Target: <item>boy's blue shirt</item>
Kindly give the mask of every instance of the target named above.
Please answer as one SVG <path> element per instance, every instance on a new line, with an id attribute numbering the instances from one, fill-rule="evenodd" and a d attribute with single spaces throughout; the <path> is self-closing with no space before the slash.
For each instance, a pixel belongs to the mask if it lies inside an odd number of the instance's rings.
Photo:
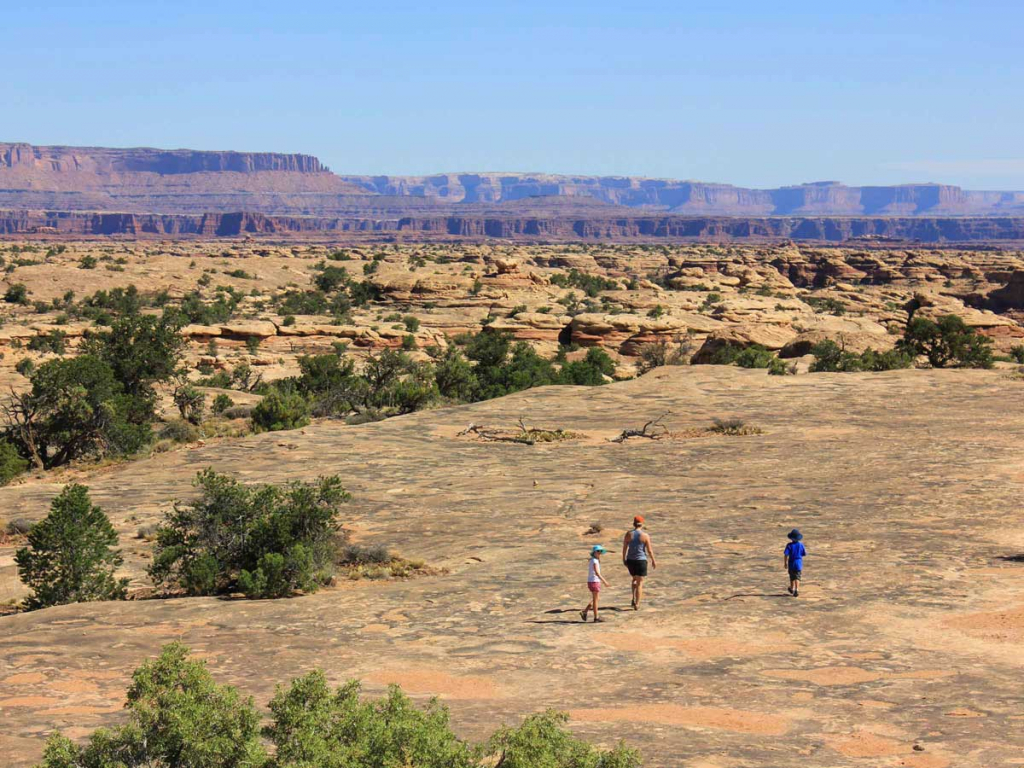
<path id="1" fill-rule="evenodd" d="M 807 554 L 807 550 L 802 542 L 797 541 L 786 544 L 784 555 L 789 558 L 789 569 L 794 570 L 802 570 L 802 559 Z"/>

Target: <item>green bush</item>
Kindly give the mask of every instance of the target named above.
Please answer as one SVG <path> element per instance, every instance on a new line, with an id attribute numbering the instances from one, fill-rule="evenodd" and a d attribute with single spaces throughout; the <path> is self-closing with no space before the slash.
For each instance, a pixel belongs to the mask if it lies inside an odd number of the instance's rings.
<path id="1" fill-rule="evenodd" d="M 300 428 L 309 424 L 310 406 L 306 399 L 297 393 L 284 393 L 277 389 L 271 389 L 253 409 L 251 419 L 254 432 L 278 431 Z"/>
<path id="2" fill-rule="evenodd" d="M 1012 358 L 1016 363 L 1024 365 L 1024 345 L 1016 345 L 1010 349 L 1010 354 Z"/>
<path id="3" fill-rule="evenodd" d="M 247 486 L 230 477 L 206 470 L 198 474 L 195 483 L 200 490 L 200 498 L 187 504 L 177 502 L 157 531 L 157 542 L 150 573 L 156 583 L 177 586 L 192 595 L 242 591 L 249 597 L 281 597 L 297 589 L 313 592 L 330 577 L 336 550 L 339 507 L 350 499 L 338 477 L 321 478 L 312 484 L 261 485 Z"/>
<path id="4" fill-rule="evenodd" d="M 434 358 L 434 372 L 435 382 L 440 395 L 445 398 L 457 401 L 468 401 L 472 399 L 478 384 L 471 364 L 455 345 L 448 345 L 445 349 L 431 348 L 427 352 Z"/>
<path id="5" fill-rule="evenodd" d="M 86 486 L 73 484 L 68 486 L 52 501 L 49 515 L 29 530 L 27 547 L 18 550 L 15 557 L 20 579 L 33 591 L 25 604 L 29 610 L 77 602 L 125 599 L 128 580 L 115 578 L 115 571 L 123 562 L 117 549 L 118 537 L 109 520 L 102 510 L 91 503 Z"/>
<path id="6" fill-rule="evenodd" d="M 945 315 L 937 321 L 915 316 L 907 324 L 903 338 L 898 343 L 898 349 L 911 356 L 925 355 L 932 367 L 992 368 L 993 358 L 990 340 L 965 324 L 958 315 Z"/>
<path id="7" fill-rule="evenodd" d="M 575 737 L 564 727 L 568 720 L 567 714 L 550 710 L 526 718 L 518 728 L 502 728 L 491 739 L 488 745 L 488 753 L 501 756 L 498 764 L 503 768 L 537 768 L 541 766 L 553 768 L 640 768 L 642 761 L 639 752 L 629 749 L 622 741 L 611 751 L 600 750 Z"/>
<path id="8" fill-rule="evenodd" d="M 735 362 L 739 367 L 753 369 L 766 369 L 771 367 L 772 361 L 776 359 L 774 354 L 762 345 L 754 344 L 739 351 L 735 358 Z"/>
<path id="9" fill-rule="evenodd" d="M 0 439 L 0 486 L 8 485 L 13 479 L 25 471 L 29 467 L 29 462 L 19 454 L 17 450 L 9 441 Z"/>
<path id="10" fill-rule="evenodd" d="M 415 333 L 420 329 L 420 322 L 418 318 L 412 315 L 405 315 L 402 319 L 405 328 L 410 334 Z"/>
<path id="11" fill-rule="evenodd" d="M 359 682 L 351 681 L 332 691 L 323 672 L 315 669 L 278 690 L 269 704 L 270 721 L 262 730 L 272 749 L 261 740 L 261 715 L 251 698 L 241 696 L 235 688 L 217 684 L 202 661 L 189 658 L 187 647 L 173 642 L 135 671 L 127 696 L 127 722 L 114 728 L 96 730 L 82 747 L 59 733 L 50 736 L 40 768 L 125 768 L 129 766 L 192 768 L 537 768 L 641 768 L 640 754 L 621 743 L 608 752 L 576 739 L 565 727 L 568 717 L 553 710 L 527 717 L 518 728 L 504 727 L 485 743 L 476 746 L 458 738 L 451 729 L 449 710 L 435 699 L 419 708 L 394 685 L 381 698 L 362 698 Z"/>
<path id="12" fill-rule="evenodd" d="M 4 302 L 24 305 L 28 305 L 28 288 L 23 284 L 17 283 L 8 287 L 4 295 Z"/>
<path id="13" fill-rule="evenodd" d="M 330 293 L 346 286 L 349 281 L 349 276 L 347 271 L 344 267 L 332 266 L 328 266 L 316 276 L 314 280 L 317 289 L 325 293 Z"/>
<path id="14" fill-rule="evenodd" d="M 558 383 L 564 384 L 590 386 L 596 386 L 605 384 L 605 377 L 614 374 L 616 366 L 610 356 L 602 348 L 595 347 L 588 349 L 586 357 L 582 360 L 564 364 L 558 374 Z"/>
<path id="15" fill-rule="evenodd" d="M 214 414 L 219 415 L 234 405 L 234 403 L 230 396 L 224 393 L 218 393 L 212 402 L 211 409 Z"/>
<path id="16" fill-rule="evenodd" d="M 242 698 L 234 688 L 215 684 L 203 661 L 188 659 L 188 649 L 178 642 L 164 647 L 159 658 L 147 662 L 135 671 L 127 696 L 127 722 L 114 728 L 95 730 L 85 746 L 80 747 L 58 732 L 49 738 L 40 768 L 124 768 L 131 766 L 210 768 L 260 768 L 269 765 L 267 753 L 260 737 L 260 715 L 251 698 Z"/>
<path id="17" fill-rule="evenodd" d="M 813 346 L 810 353 L 816 358 L 809 368 L 810 372 L 855 372 L 870 371 L 875 372 L 907 368 L 913 364 L 913 357 L 898 348 L 885 352 L 877 352 L 869 348 L 861 354 L 848 352 L 834 341 L 825 340 Z"/>
<path id="18" fill-rule="evenodd" d="M 31 458 L 42 468 L 50 469 L 93 454 L 127 455 L 142 448 L 151 438 L 150 418 L 152 411 L 152 401 L 133 397 L 125 392 L 113 369 L 94 355 L 86 354 L 74 358 L 50 360 L 32 372 L 30 391 L 12 394 L 7 404 L 6 439 L 13 444 L 21 455 Z"/>
<path id="19" fill-rule="evenodd" d="M 617 290 L 621 287 L 618 281 L 600 276 L 588 274 L 573 268 L 567 273 L 556 273 L 551 275 L 550 280 L 553 285 L 565 288 L 571 287 L 581 289 L 588 297 L 595 298 L 603 291 L 610 290 Z"/>
<path id="20" fill-rule="evenodd" d="M 816 313 L 825 313 L 840 316 L 845 315 L 848 306 L 843 302 L 833 298 L 825 297 L 806 296 L 802 297 L 802 301 L 812 307 Z"/>
<path id="21" fill-rule="evenodd" d="M 63 355 L 66 351 L 66 346 L 67 334 L 59 329 L 55 329 L 47 333 L 34 336 L 30 339 L 27 345 L 28 349 L 33 351 L 50 352 L 59 355 Z"/>

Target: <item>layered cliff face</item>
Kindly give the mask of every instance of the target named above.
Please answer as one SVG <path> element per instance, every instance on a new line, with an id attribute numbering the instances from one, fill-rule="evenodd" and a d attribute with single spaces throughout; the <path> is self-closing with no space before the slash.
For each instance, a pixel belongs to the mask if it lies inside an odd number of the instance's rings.
<path id="1" fill-rule="evenodd" d="M 613 205 L 695 215 L 895 215 L 906 216 L 936 214 L 965 215 L 1024 214 L 1024 192 L 998 192 L 966 191 L 956 186 L 933 184 L 902 185 L 886 187 L 850 187 L 837 182 L 825 182 L 773 189 L 752 189 L 723 184 L 628 177 L 597 177 L 493 173 L 489 174 L 443 174 L 423 177 L 365 176 L 343 176 L 367 192 L 386 196 L 427 198 L 440 202 L 460 204 L 483 203 L 510 203 L 543 196 L 589 198 Z"/>
<path id="2" fill-rule="evenodd" d="M 367 197 L 361 189 L 340 179 L 314 157 L 298 154 L 226 152 L 205 152 L 181 150 L 38 147 L 25 144 L 0 144 L 0 207 L 76 211 L 116 211 L 142 213 L 191 213 L 248 210 L 299 215 L 337 212 L 342 201 Z"/>
<path id="3" fill-rule="evenodd" d="M 1024 241 L 1024 218 L 970 217 L 715 217 L 630 215 L 626 216 L 544 216 L 428 215 L 380 218 L 356 215 L 333 217 L 271 215 L 255 212 L 213 212 L 202 214 L 172 214 L 105 212 L 0 210 L 0 235 L 56 234 L 73 235 L 180 235 L 216 236 L 357 233 L 399 233 L 414 239 L 491 239 L 557 241 L 594 240 L 609 242 L 672 240 L 697 241 L 793 240 L 841 243 L 859 239 L 931 243 Z"/>

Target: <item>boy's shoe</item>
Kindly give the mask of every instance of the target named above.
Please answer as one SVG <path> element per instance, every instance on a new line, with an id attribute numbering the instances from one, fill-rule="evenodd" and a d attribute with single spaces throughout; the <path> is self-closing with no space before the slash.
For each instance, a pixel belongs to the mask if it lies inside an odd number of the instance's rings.
<path id="1" fill-rule="evenodd" d="M 793 589 L 792 594 L 794 597 L 798 597 L 799 596 L 799 592 L 798 590 L 794 590 Z"/>
<path id="2" fill-rule="evenodd" d="M 631 602 L 631 606 L 634 611 L 638 609 L 638 607 L 635 599 L 634 598 Z"/>
<path id="3" fill-rule="evenodd" d="M 790 586 L 791 587 L 787 587 L 787 592 L 791 595 L 795 594 L 794 593 L 794 591 L 792 587 Z"/>

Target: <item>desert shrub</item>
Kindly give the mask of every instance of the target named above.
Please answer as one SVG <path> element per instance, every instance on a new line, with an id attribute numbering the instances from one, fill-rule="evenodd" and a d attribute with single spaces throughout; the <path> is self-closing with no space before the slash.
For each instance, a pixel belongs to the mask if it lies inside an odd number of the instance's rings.
<path id="1" fill-rule="evenodd" d="M 412 315 L 405 315 L 402 319 L 405 329 L 410 333 L 416 333 L 420 327 L 420 322 L 418 318 Z"/>
<path id="2" fill-rule="evenodd" d="M 21 376 L 30 377 L 36 367 L 34 361 L 27 357 L 22 359 L 16 364 L 15 369 Z"/>
<path id="3" fill-rule="evenodd" d="M 1016 363 L 1024 365 L 1024 345 L 1017 345 L 1012 347 L 1010 351 L 1010 356 Z"/>
<path id="4" fill-rule="evenodd" d="M 427 350 L 434 360 L 434 373 L 435 383 L 440 395 L 445 398 L 458 401 L 470 401 L 477 386 L 477 380 L 474 374 L 472 365 L 455 345 L 450 345 L 443 349 L 434 347 Z"/>
<path id="5" fill-rule="evenodd" d="M 195 425 L 184 419 L 177 419 L 168 422 L 159 429 L 158 436 L 161 440 L 169 440 L 178 443 L 188 443 L 197 441 L 200 437 L 199 431 Z"/>
<path id="6" fill-rule="evenodd" d="M 363 391 L 362 407 L 400 414 L 410 413 L 420 409 L 436 398 L 437 390 L 434 381 L 434 372 L 430 366 L 417 363 L 404 353 L 392 350 L 384 350 L 377 355 L 367 358 L 361 377 L 366 385 Z"/>
<path id="7" fill-rule="evenodd" d="M 586 357 L 582 360 L 564 364 L 558 374 L 558 383 L 565 384 L 590 386 L 603 385 L 605 381 L 605 377 L 614 374 L 616 366 L 610 356 L 602 348 L 595 347 L 588 349 Z"/>
<path id="8" fill-rule="evenodd" d="M 869 349 L 860 354 L 849 352 L 832 340 L 825 340 L 813 346 L 811 352 L 815 359 L 810 368 L 810 372 L 840 372 L 883 371 L 911 367 L 914 357 L 899 348 L 884 352 L 879 352 Z"/>
<path id="9" fill-rule="evenodd" d="M 912 356 L 925 355 L 933 367 L 940 368 L 949 366 L 971 368 L 992 368 L 993 356 L 989 339 L 966 325 L 960 317 L 955 315 L 946 315 L 935 321 L 921 317 L 914 316 L 907 325 L 903 337 L 896 346 L 903 352 Z"/>
<path id="10" fill-rule="evenodd" d="M 219 415 L 224 414 L 226 410 L 232 407 L 234 403 L 230 396 L 224 393 L 218 393 L 211 404 L 211 410 L 214 414 Z"/>
<path id="11" fill-rule="evenodd" d="M 388 549 L 382 545 L 367 546 L 359 545 L 347 545 L 340 551 L 339 563 L 347 565 L 372 565 L 385 564 L 391 561 L 392 557 Z"/>
<path id="12" fill-rule="evenodd" d="M 159 317 L 134 313 L 129 313 L 115 320 L 108 331 L 88 334 L 83 344 L 82 354 L 94 356 L 108 365 L 125 392 L 133 400 L 134 418 L 144 420 L 152 417 L 155 398 L 154 384 L 167 381 L 172 377 L 180 361 L 185 342 L 180 333 L 180 324 L 177 318 L 167 313 Z"/>
<path id="13" fill-rule="evenodd" d="M 284 393 L 273 387 L 252 410 L 251 419 L 254 432 L 276 431 L 300 428 L 309 423 L 310 409 L 309 404 L 306 399 L 297 393 Z"/>
<path id="14" fill-rule="evenodd" d="M 245 341 L 247 352 L 251 355 L 256 355 L 259 350 L 261 343 L 261 338 L 257 336 L 250 336 Z"/>
<path id="15" fill-rule="evenodd" d="M 734 360 L 736 365 L 743 368 L 756 369 L 765 369 L 770 367 L 775 357 L 773 353 L 762 345 L 753 344 L 737 352 Z"/>
<path id="16" fill-rule="evenodd" d="M 252 275 L 242 268 L 237 268 L 226 273 L 229 277 L 241 279 L 246 279 L 250 280 L 255 279 L 255 275 Z"/>
<path id="17" fill-rule="evenodd" d="M 552 710 L 528 716 L 518 728 L 501 728 L 490 740 L 487 750 L 490 755 L 500 755 L 499 764 L 503 768 L 537 768 L 541 766 L 553 768 L 640 768 L 642 761 L 639 753 L 627 747 L 621 742 L 611 751 L 600 750 L 572 735 L 565 726 L 568 721 L 568 715 Z"/>
<path id="18" fill-rule="evenodd" d="M 402 342 L 402 349 L 406 351 L 411 351 L 417 349 L 417 344 L 415 336 L 408 334 L 403 337 Z"/>
<path id="19" fill-rule="evenodd" d="M 349 297 L 353 306 L 364 306 L 372 302 L 379 301 L 383 295 L 380 287 L 368 280 L 360 282 L 353 281 L 349 284 L 348 289 Z"/>
<path id="20" fill-rule="evenodd" d="M 16 283 L 8 287 L 3 297 L 5 302 L 24 305 L 28 305 L 28 289 L 24 284 Z"/>
<path id="21" fill-rule="evenodd" d="M 0 439 L 0 486 L 8 485 L 13 479 L 25 471 L 28 467 L 28 462 L 9 441 Z"/>
<path id="22" fill-rule="evenodd" d="M 177 318 L 179 322 L 184 322 L 207 325 L 215 325 L 229 321 L 236 310 L 239 298 L 233 294 L 227 295 L 221 293 L 212 301 L 206 301 L 198 291 L 192 291 L 184 297 L 177 308 L 169 313 L 170 316 Z M 204 275 L 209 283 L 208 275 Z"/>
<path id="23" fill-rule="evenodd" d="M 49 738 L 40 768 L 97 768 L 121 766 L 152 766 L 206 768 L 259 768 L 267 765 L 268 756 L 260 738 L 260 715 L 251 698 L 243 698 L 233 687 L 216 684 L 202 661 L 188 658 L 188 649 L 177 642 L 164 647 L 158 658 L 146 662 L 134 672 L 126 703 L 127 722 L 114 728 L 96 730 L 83 747 L 58 733 Z"/>
<path id="24" fill-rule="evenodd" d="M 611 750 L 598 749 L 575 737 L 566 729 L 567 715 L 551 710 L 528 717 L 517 727 L 502 727 L 485 744 L 472 745 L 456 737 L 451 727 L 449 710 L 435 699 L 419 708 L 395 685 L 379 698 L 362 698 L 359 681 L 350 681 L 332 690 L 323 671 L 314 670 L 278 688 L 269 705 L 270 722 L 261 730 L 261 716 L 252 699 L 239 694 L 234 687 L 217 684 L 202 661 L 190 658 L 188 648 L 177 642 L 162 647 L 160 655 L 135 670 L 127 695 L 125 724 L 95 731 L 83 747 L 58 733 L 50 736 L 40 768 L 122 768 L 132 766 L 191 768 L 445 768 L 641 768 L 640 754 L 621 743 Z M 273 748 L 266 749 L 261 733 Z"/>
<path id="25" fill-rule="evenodd" d="M 318 289 L 324 293 L 330 293 L 345 287 L 349 281 L 349 276 L 347 271 L 344 267 L 332 266 L 326 266 L 314 279 L 314 283 Z"/>
<path id="26" fill-rule="evenodd" d="M 78 265 L 80 269 L 88 270 L 95 269 L 98 263 L 96 258 L 87 254 L 80 259 Z"/>
<path id="27" fill-rule="evenodd" d="M 7 522 L 4 530 L 8 535 L 15 536 L 27 535 L 35 523 L 27 518 L 16 518 Z"/>
<path id="28" fill-rule="evenodd" d="M 434 700 L 420 710 L 395 686 L 390 687 L 386 696 L 378 700 L 360 701 L 359 683 L 351 682 L 332 692 L 323 673 L 314 671 L 294 681 L 287 690 L 279 689 L 269 706 L 274 722 L 265 730 L 275 748 L 274 768 L 297 768 L 301 766 L 350 766 L 354 768 L 370 768 L 374 766 L 415 766 L 419 768 L 479 768 L 476 751 L 455 736 L 451 729 L 447 709 Z"/>
<path id="29" fill-rule="evenodd" d="M 666 340 L 661 340 L 643 345 L 639 348 L 637 368 L 638 375 L 642 375 L 658 367 L 667 366 L 684 365 L 688 363 L 692 348 L 692 344 L 677 337 L 675 344 L 671 344 Z"/>
<path id="30" fill-rule="evenodd" d="M 722 295 L 716 292 L 712 292 L 707 295 L 698 309 L 699 312 L 706 312 L 722 301 Z"/>
<path id="31" fill-rule="evenodd" d="M 647 313 L 647 317 L 654 319 L 658 319 L 664 316 L 666 312 L 663 306 L 659 304 L 657 305 Z"/>
<path id="32" fill-rule="evenodd" d="M 621 287 L 618 281 L 600 276 L 584 273 L 573 267 L 568 273 L 556 273 L 551 275 L 550 280 L 553 285 L 565 288 L 571 287 L 581 289 L 588 297 L 595 298 L 603 291 L 610 290 L 616 290 Z"/>
<path id="33" fill-rule="evenodd" d="M 816 313 L 825 313 L 840 316 L 845 315 L 848 306 L 843 302 L 833 298 L 827 297 L 804 296 L 801 300 L 813 308 Z"/>
<path id="34" fill-rule="evenodd" d="M 777 357 L 772 357 L 768 367 L 768 371 L 769 375 L 791 375 L 796 373 L 796 369 L 795 364 L 789 365 L 783 360 Z"/>
<path id="35" fill-rule="evenodd" d="M 59 329 L 55 329 L 45 334 L 40 334 L 32 337 L 27 344 L 27 348 L 32 351 L 49 352 L 59 355 L 63 355 L 66 350 L 66 346 L 67 334 Z"/>
<path id="36" fill-rule="evenodd" d="M 176 388 L 173 394 L 173 401 L 178 410 L 181 417 L 190 424 L 197 425 L 202 422 L 205 409 L 205 394 L 192 385 L 184 385 Z"/>
<path id="37" fill-rule="evenodd" d="M 53 501 L 48 516 L 32 527 L 28 534 L 28 546 L 19 550 L 15 556 L 20 579 L 33 591 L 25 604 L 29 610 L 70 603 L 103 600 L 124 599 L 128 580 L 115 578 L 115 571 L 123 563 L 119 551 L 115 550 L 118 540 L 116 532 L 104 512 L 90 502 L 86 486 L 74 484 L 65 487 Z"/>
<path id="38" fill-rule="evenodd" d="M 150 418 L 152 410 L 151 401 L 138 399 L 126 393 L 110 365 L 93 355 L 87 354 L 73 358 L 52 360 L 40 366 L 31 376 L 31 390 L 13 394 L 3 405 L 4 424 L 7 438 L 23 456 L 30 457 L 45 469 L 53 468 L 92 454 L 128 455 L 137 451 L 151 439 Z"/>
<path id="39" fill-rule="evenodd" d="M 157 542 L 150 574 L 157 583 L 178 586 L 191 595 L 241 591 L 249 597 L 281 597 L 297 589 L 314 592 L 330 575 L 336 551 L 335 540 L 340 506 L 350 500 L 338 477 L 321 478 L 312 484 L 298 483 L 246 486 L 228 476 L 208 470 L 198 473 L 195 484 L 200 490 L 199 498 L 187 504 L 177 502 L 157 532 Z"/>
<path id="40" fill-rule="evenodd" d="M 736 417 L 731 417 L 727 418 L 713 418 L 713 422 L 712 426 L 708 428 L 708 432 L 725 435 L 740 436 L 761 434 L 762 430 L 756 426 L 747 424 L 744 420 Z"/>

